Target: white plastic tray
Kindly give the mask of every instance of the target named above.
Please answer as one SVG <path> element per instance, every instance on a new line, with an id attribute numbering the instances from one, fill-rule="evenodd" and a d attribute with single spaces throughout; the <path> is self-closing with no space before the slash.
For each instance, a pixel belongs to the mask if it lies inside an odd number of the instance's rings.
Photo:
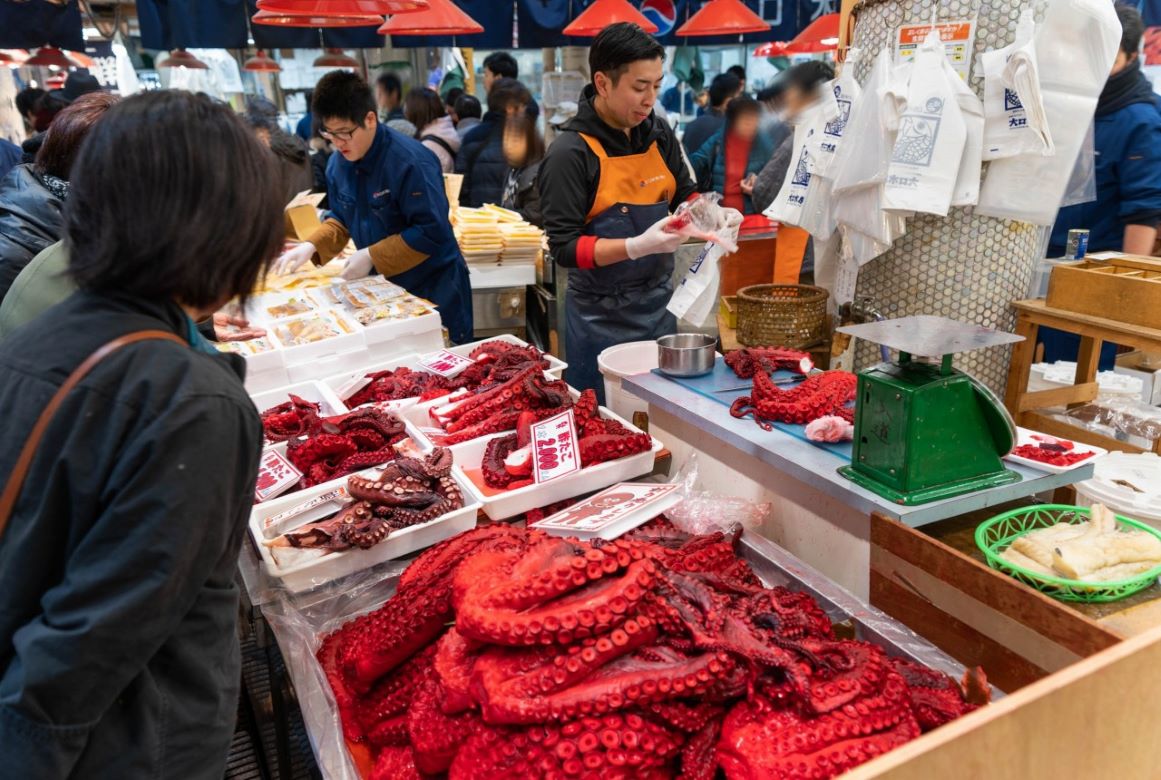
<path id="1" fill-rule="evenodd" d="M 484 512 L 493 520 L 504 520 L 564 500 L 600 490 L 620 482 L 630 481 L 652 471 L 656 455 L 662 448 L 663 444 L 654 437 L 651 450 L 627 457 L 590 466 L 572 474 L 541 484 L 535 484 L 490 495 L 468 478 L 469 488 L 475 497 L 483 506 Z M 479 470 L 488 443 L 495 435 L 469 441 L 452 448 L 456 462 L 465 472 Z M 640 431 L 629 422 L 601 406 L 600 411 L 603 417 L 618 421 L 633 431 Z M 425 436 L 418 441 L 424 444 Z"/>
<path id="2" fill-rule="evenodd" d="M 1078 442 L 1074 442 L 1074 453 L 1092 452 L 1093 456 L 1079 461 L 1069 466 L 1057 466 L 1026 458 L 1010 453 L 1003 459 L 1034 469 L 1055 474 L 1063 473 L 1093 463 L 1097 458 L 1106 455 L 1108 451 L 1099 447 Z M 1027 444 L 1037 444 L 1032 436 L 1038 432 L 1021 427 L 1017 427 L 1017 447 Z M 1055 437 L 1066 441 L 1064 437 Z"/>
<path id="3" fill-rule="evenodd" d="M 292 381 L 302 381 L 322 378 L 316 373 L 310 376 L 295 376 L 295 369 L 304 365 L 310 368 L 320 360 L 349 353 L 355 353 L 366 349 L 364 329 L 345 312 L 330 310 L 323 310 L 313 315 L 301 315 L 305 317 L 316 316 L 333 322 L 336 330 L 340 331 L 339 335 L 305 344 L 291 345 L 284 343 L 277 333 L 277 329 L 294 318 L 280 320 L 269 326 L 271 337 L 276 343 L 281 344 L 285 362 Z M 350 332 L 343 332 L 340 320 Z"/>
<path id="4" fill-rule="evenodd" d="M 266 573 L 282 582 L 288 590 L 295 592 L 308 590 L 343 576 L 372 567 L 385 561 L 411 554 L 475 527 L 480 506 L 470 483 L 456 465 L 452 467 L 452 475 L 460 488 L 465 500 L 465 506 L 429 522 L 392 532 L 385 540 L 368 549 L 352 549 L 324 554 L 316 550 L 279 549 L 279 560 L 274 557 L 269 546 L 263 543 L 262 526 L 263 520 L 333 489 L 336 485 L 345 484 L 347 477 L 257 505 L 252 513 L 250 524 L 251 537 L 256 546 Z M 359 473 L 370 476 L 379 470 L 374 469 Z"/>
<path id="5" fill-rule="evenodd" d="M 258 371 L 254 370 L 251 361 L 247 360 L 247 368 L 244 386 L 249 394 L 262 393 L 288 385 L 291 381 L 287 369 L 281 365 L 265 370 Z"/>
<path id="6" fill-rule="evenodd" d="M 287 385 L 271 390 L 250 394 L 259 413 L 288 401 L 291 394 L 295 395 L 308 401 L 320 404 L 320 416 L 325 417 L 348 413 L 348 409 L 330 387 L 319 381 L 309 381 Z"/>

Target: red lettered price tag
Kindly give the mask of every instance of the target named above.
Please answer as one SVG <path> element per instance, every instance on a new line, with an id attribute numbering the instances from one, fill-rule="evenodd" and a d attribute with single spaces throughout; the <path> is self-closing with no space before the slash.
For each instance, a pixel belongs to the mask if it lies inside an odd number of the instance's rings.
<path id="1" fill-rule="evenodd" d="M 279 495 L 289 489 L 301 479 L 302 473 L 281 454 L 273 450 L 267 450 L 262 453 L 258 475 L 255 488 L 255 497 L 257 502 L 262 502 Z"/>
<path id="2" fill-rule="evenodd" d="M 424 369 L 448 378 L 455 376 L 474 363 L 470 358 L 458 355 L 446 350 L 439 351 L 420 357 L 419 362 Z"/>
<path id="3" fill-rule="evenodd" d="M 532 440 L 534 477 L 535 483 L 541 483 L 562 477 L 580 470 L 579 451 L 577 441 L 575 418 L 573 410 L 569 410 L 531 426 Z"/>

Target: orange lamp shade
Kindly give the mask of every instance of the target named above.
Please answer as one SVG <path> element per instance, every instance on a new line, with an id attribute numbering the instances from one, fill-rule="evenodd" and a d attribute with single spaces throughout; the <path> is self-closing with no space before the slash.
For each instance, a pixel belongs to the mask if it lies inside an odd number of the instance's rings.
<path id="1" fill-rule="evenodd" d="M 273 26 L 319 28 L 342 28 L 374 26 L 382 23 L 383 17 L 379 15 L 302 15 L 278 13 L 260 9 L 251 19 L 252 23 Z"/>
<path id="2" fill-rule="evenodd" d="M 36 66 L 63 69 L 79 66 L 78 62 L 70 58 L 65 52 L 58 48 L 50 46 L 45 46 L 40 48 L 30 57 L 22 63 L 27 66 Z"/>
<path id="3" fill-rule="evenodd" d="M 834 13 L 820 16 L 796 35 L 794 39 L 787 44 L 787 52 L 794 53 L 815 53 L 837 49 L 839 37 L 840 14 Z"/>
<path id="4" fill-rule="evenodd" d="M 243 70 L 251 72 L 281 72 L 282 67 L 263 50 L 259 50 L 254 56 L 247 59 L 242 66 Z"/>
<path id="5" fill-rule="evenodd" d="M 629 22 L 637 25 L 650 34 L 657 33 L 659 28 L 626 0 L 595 0 L 571 22 L 562 31 L 564 35 L 578 37 L 594 37 L 611 24 Z"/>
<path id="6" fill-rule="evenodd" d="M 389 18 L 377 31 L 381 35 L 404 35 L 429 36 L 477 34 L 484 31 L 484 27 L 449 0 L 430 0 L 426 9 Z"/>
<path id="7" fill-rule="evenodd" d="M 383 16 L 414 11 L 427 7 L 427 0 L 258 0 L 257 5 L 258 9 L 286 15 L 329 16 Z"/>
<path id="8" fill-rule="evenodd" d="M 762 32 L 770 29 L 770 25 L 739 0 L 711 0 L 676 31 L 676 35 L 685 37 L 696 36 L 729 35 Z"/>
<path id="9" fill-rule="evenodd" d="M 339 68 L 359 68 L 359 62 L 354 58 L 347 55 L 340 49 L 329 48 L 325 50 L 324 54 L 316 58 L 312 63 L 312 67 Z"/>
<path id="10" fill-rule="evenodd" d="M 160 62 L 156 64 L 158 68 L 182 67 L 194 69 L 208 69 L 207 64 L 183 49 L 176 49 Z"/>

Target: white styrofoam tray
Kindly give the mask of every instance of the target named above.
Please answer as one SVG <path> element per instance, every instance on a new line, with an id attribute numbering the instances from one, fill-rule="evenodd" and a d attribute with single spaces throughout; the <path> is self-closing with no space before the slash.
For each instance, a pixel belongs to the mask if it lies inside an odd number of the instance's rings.
<path id="1" fill-rule="evenodd" d="M 384 342 L 390 342 L 403 337 L 419 334 L 433 333 L 440 334 L 442 327 L 442 319 L 436 310 L 420 316 L 396 320 L 378 320 L 366 325 L 361 324 L 355 320 L 354 314 L 347 312 L 347 315 L 363 333 L 368 346 Z"/>
<path id="2" fill-rule="evenodd" d="M 279 366 L 267 370 L 259 371 L 254 371 L 248 360 L 244 386 L 249 394 L 261 393 L 287 386 L 290 382 L 290 378 L 285 366 Z"/>
<path id="3" fill-rule="evenodd" d="M 323 380 L 336 395 L 343 388 L 355 380 L 371 373 L 396 369 L 402 367 L 417 371 L 422 370 L 419 360 L 421 353 L 410 353 L 387 360 L 330 376 Z M 497 337 L 449 348 L 448 351 L 458 355 L 467 356 L 477 348 L 487 342 L 500 341 L 525 346 L 529 344 L 513 336 L 503 335 Z M 562 378 L 567 364 L 553 356 L 545 354 L 550 366 L 545 373 L 557 379 Z M 394 410 L 403 409 L 416 405 L 418 398 L 412 397 L 391 402 L 381 407 Z"/>
<path id="4" fill-rule="evenodd" d="M 1017 463 L 1033 469 L 1055 474 L 1063 473 L 1093 463 L 1097 458 L 1106 455 L 1108 451 L 1102 448 L 1074 441 L 1074 447 L 1073 451 L 1077 453 L 1092 452 L 1093 456 L 1079 461 L 1069 466 L 1058 466 L 1026 458 L 1010 453 L 1003 458 L 1006 460 Z M 1031 437 L 1038 432 L 1022 427 L 1017 427 L 1017 447 L 1029 444 L 1036 444 L 1038 443 Z M 1053 437 L 1062 439 L 1064 437 Z"/>
<path id="5" fill-rule="evenodd" d="M 320 416 L 327 417 L 346 414 L 349 410 L 333 390 L 322 382 L 316 380 L 297 383 L 261 392 L 251 393 L 251 397 L 257 409 L 260 413 L 268 409 L 289 401 L 289 396 L 293 394 L 307 401 L 320 404 Z"/>
<path id="6" fill-rule="evenodd" d="M 468 478 L 469 488 L 491 520 L 504 520 L 561 501 L 594 492 L 615 484 L 643 476 L 652 470 L 656 456 L 664 445 L 654 437 L 651 450 L 620 459 L 597 464 L 545 483 L 531 485 L 490 495 Z M 497 436 L 488 436 L 472 440 L 452 448 L 456 463 L 466 472 L 479 470 L 489 441 Z M 629 422 L 601 406 L 601 416 L 618 421 L 633 431 L 640 431 Z"/>
<path id="7" fill-rule="evenodd" d="M 317 374 L 310 376 L 295 376 L 295 369 L 304 366 L 309 368 L 321 360 L 350 353 L 365 351 L 367 345 L 364 336 L 364 329 L 345 312 L 328 309 L 309 315 L 302 315 L 272 322 L 268 328 L 271 338 L 283 347 L 282 352 L 292 381 L 302 381 L 322 378 Z M 331 321 L 340 334 L 305 344 L 286 344 L 279 334 L 279 329 L 289 322 L 301 318 L 316 317 Z"/>
<path id="8" fill-rule="evenodd" d="M 475 527 L 481 506 L 468 480 L 456 465 L 452 467 L 452 475 L 464 495 L 465 506 L 426 523 L 391 532 L 385 540 L 366 550 L 356 548 L 332 553 L 306 549 L 280 548 L 279 553 L 282 563 L 275 559 L 270 547 L 263 542 L 262 523 L 265 519 L 311 499 L 345 483 L 348 475 L 338 480 L 271 500 L 255 507 L 251 516 L 250 531 L 266 572 L 271 577 L 282 581 L 286 588 L 294 592 L 308 590 L 343 576 L 372 567 L 385 561 L 411 554 Z M 365 476 L 373 476 L 379 469 L 358 472 Z"/>

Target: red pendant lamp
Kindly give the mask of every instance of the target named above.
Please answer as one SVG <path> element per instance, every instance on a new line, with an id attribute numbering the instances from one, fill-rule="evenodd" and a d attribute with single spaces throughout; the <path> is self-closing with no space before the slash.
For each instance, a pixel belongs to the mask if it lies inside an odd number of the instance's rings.
<path id="1" fill-rule="evenodd" d="M 50 46 L 43 46 L 38 49 L 35 54 L 24 61 L 23 65 L 56 68 L 63 70 L 74 67 L 80 67 L 79 63 L 69 57 L 65 52 L 58 48 Z"/>
<path id="2" fill-rule="evenodd" d="M 752 56 L 769 58 L 774 57 L 783 57 L 790 53 L 787 49 L 787 42 L 769 42 L 757 45 Z"/>
<path id="3" fill-rule="evenodd" d="M 768 31 L 771 26 L 739 0 L 711 0 L 676 31 L 676 35 L 686 37 L 692 36 L 737 35 Z"/>
<path id="4" fill-rule="evenodd" d="M 383 17 L 379 15 L 300 15 L 277 13 L 264 10 L 259 10 L 251 19 L 252 23 L 273 26 L 319 28 L 339 28 L 362 27 L 378 25 L 383 21 Z"/>
<path id="5" fill-rule="evenodd" d="M 342 49 L 332 48 L 326 48 L 322 54 L 312 62 L 312 67 L 339 68 L 346 68 L 355 69 L 359 67 L 359 62 L 354 58 L 344 53 Z"/>
<path id="6" fill-rule="evenodd" d="M 419 10 L 427 6 L 427 0 L 258 0 L 257 5 L 258 9 L 280 14 L 293 15 L 328 16 L 383 16 Z"/>
<path id="7" fill-rule="evenodd" d="M 193 69 L 208 69 L 208 65 L 184 49 L 176 49 L 155 66 L 159 68 L 183 67 Z"/>
<path id="8" fill-rule="evenodd" d="M 24 64 L 28 60 L 30 55 L 26 50 L 18 49 L 0 49 L 0 66 L 5 65 L 12 67 L 18 67 Z"/>
<path id="9" fill-rule="evenodd" d="M 242 67 L 244 71 L 255 72 L 282 72 L 281 66 L 263 50 L 258 50 L 256 54 L 245 61 Z"/>
<path id="10" fill-rule="evenodd" d="M 484 31 L 484 27 L 449 0 L 429 0 L 427 9 L 391 17 L 376 31 L 381 35 L 411 35 L 426 36 L 478 34 Z"/>
<path id="11" fill-rule="evenodd" d="M 824 14 L 812 22 L 797 35 L 787 46 L 787 51 L 794 53 L 817 53 L 836 49 L 839 39 L 840 13 Z"/>
<path id="12" fill-rule="evenodd" d="M 577 37 L 594 37 L 611 24 L 629 22 L 637 25 L 650 34 L 656 34 L 659 28 L 626 0 L 596 0 L 562 30 L 563 35 Z"/>

